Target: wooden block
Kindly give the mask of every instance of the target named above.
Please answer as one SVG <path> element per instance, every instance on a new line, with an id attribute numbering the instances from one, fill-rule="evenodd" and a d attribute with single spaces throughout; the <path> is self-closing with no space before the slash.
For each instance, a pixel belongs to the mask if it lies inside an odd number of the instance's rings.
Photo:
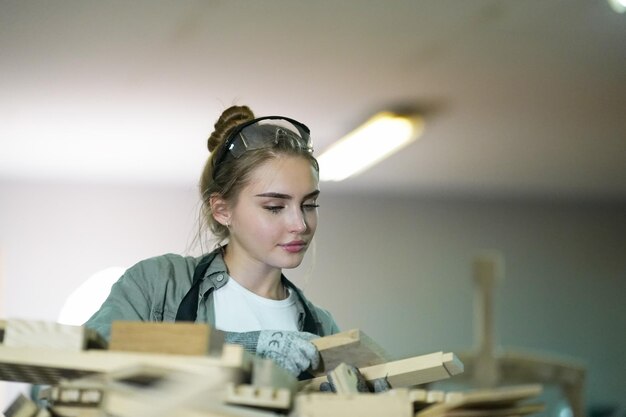
<path id="1" fill-rule="evenodd" d="M 272 360 L 255 357 L 252 366 L 252 375 L 251 384 L 256 387 L 264 387 L 283 388 L 293 393 L 297 390 L 298 384 L 296 377 L 278 365 Z"/>
<path id="2" fill-rule="evenodd" d="M 277 417 L 285 415 L 266 410 L 225 404 L 225 388 L 229 383 L 216 378 L 197 372 L 169 372 L 162 375 L 163 379 L 155 384 L 138 385 L 133 383 L 129 384 L 124 382 L 127 378 L 117 379 L 107 386 L 107 390 L 102 408 L 104 414 L 119 417 L 164 417 L 168 416 L 185 417 Z M 241 385 L 243 381 L 236 381 L 233 385 Z"/>
<path id="3" fill-rule="evenodd" d="M 358 387 L 359 383 L 358 378 L 351 368 L 344 363 L 342 363 L 329 372 L 328 373 L 327 378 L 331 380 L 337 394 L 343 394 L 358 393 L 359 391 Z"/>
<path id="4" fill-rule="evenodd" d="M 63 379 L 59 384 L 40 391 L 39 398 L 47 400 L 49 404 L 57 406 L 92 407 L 98 407 L 102 401 L 104 395 L 105 387 L 103 379 L 89 378 L 68 381 Z"/>
<path id="5" fill-rule="evenodd" d="M 13 319 L 9 319 L 4 324 L 3 346 L 19 348 L 36 348 L 59 349 L 71 351 L 81 351 L 89 347 L 105 347 L 106 343 L 97 333 L 92 330 L 79 326 L 65 325 L 60 323 L 32 320 Z"/>
<path id="6" fill-rule="evenodd" d="M 229 404 L 249 406 L 266 409 L 277 410 L 287 410 L 291 407 L 292 401 L 292 391 L 286 388 L 261 387 L 245 384 L 236 385 L 234 384 L 227 384 L 226 391 L 225 402 Z"/>
<path id="7" fill-rule="evenodd" d="M 46 408 L 41 408 L 37 413 L 35 416 L 36 417 L 52 417 L 52 415 L 50 411 Z"/>
<path id="8" fill-rule="evenodd" d="M 359 369 L 364 378 L 369 382 L 379 378 L 387 377 L 392 388 L 409 387 L 445 379 L 462 372 L 463 368 L 462 364 L 453 353 L 436 352 L 431 354 L 423 355 L 382 364 L 365 367 Z M 301 383 L 301 390 L 319 390 L 320 384 L 327 381 L 327 377 L 318 377 Z"/>
<path id="9" fill-rule="evenodd" d="M 221 353 L 221 349 L 224 342 L 224 332 L 211 328 L 208 324 L 194 323 L 139 322 L 123 321 L 113 321 L 111 329 L 111 338 L 109 350 L 124 351 L 163 353 L 183 355 L 217 355 Z"/>
<path id="10" fill-rule="evenodd" d="M 212 402 L 211 404 L 195 405 L 192 407 L 187 407 L 181 410 L 177 410 L 175 417 L 285 417 L 285 414 L 265 409 L 237 406 Z"/>
<path id="11" fill-rule="evenodd" d="M 318 348 L 321 358 L 320 366 L 316 369 L 310 371 L 313 376 L 320 376 L 333 369 L 343 362 L 358 368 L 384 363 L 390 360 L 389 355 L 373 340 L 363 332 L 358 329 L 353 329 L 348 331 L 312 340 L 312 343 Z"/>
<path id="12" fill-rule="evenodd" d="M 382 394 L 367 393 L 349 394 L 338 394 L 322 393 L 300 394 L 296 396 L 295 406 L 293 415 L 311 417 L 344 417 L 348 416 L 371 417 L 413 417 L 413 407 L 406 391 L 398 391 Z"/>
<path id="13" fill-rule="evenodd" d="M 445 401 L 445 391 L 436 390 L 410 389 L 408 392 L 409 399 L 413 404 L 415 409 L 421 409 L 428 406 Z"/>
<path id="14" fill-rule="evenodd" d="M 225 344 L 222 357 L 198 356 L 146 353 L 120 352 L 93 350 L 78 352 L 68 352 L 56 349 L 15 348 L 0 346 L 0 380 L 54 385 L 62 379 L 75 379 L 89 375 L 109 373 L 118 370 L 140 365 L 160 367 L 173 370 L 185 370 L 193 373 L 212 372 L 217 368 L 227 368 L 238 372 L 249 373 L 251 366 L 251 355 L 243 350 L 242 346 Z"/>
<path id="15" fill-rule="evenodd" d="M 457 356 L 452 353 L 443 353 L 443 364 L 450 376 L 458 375 L 464 372 L 464 367 L 463 363 Z"/>
<path id="16" fill-rule="evenodd" d="M 447 415 L 454 410 L 458 410 L 466 408 L 479 409 L 484 412 L 490 409 L 500 409 L 513 408 L 517 402 L 533 398 L 541 394 L 542 390 L 542 386 L 538 384 L 506 387 L 502 387 L 491 389 L 472 390 L 464 392 L 453 392 L 447 394 L 445 402 L 434 405 L 423 410 L 418 413 L 418 417 L 435 417 Z"/>
<path id="17" fill-rule="evenodd" d="M 38 412 L 38 408 L 36 404 L 31 400 L 23 394 L 19 394 L 16 398 L 11 404 L 4 412 L 6 417 L 33 417 Z"/>
<path id="18" fill-rule="evenodd" d="M 56 406 L 56 405 L 50 407 L 54 417 L 103 417 L 100 409 L 96 407 L 74 406 L 62 405 Z"/>
<path id="19" fill-rule="evenodd" d="M 465 392 L 461 392 L 461 400 L 464 406 L 480 407 L 495 406 L 501 407 L 513 404 L 520 401 L 534 398 L 542 394 L 543 388 L 541 384 L 529 384 L 522 385 L 503 387 L 488 389 L 470 390 Z"/>
<path id="20" fill-rule="evenodd" d="M 361 369 L 361 374 L 369 381 L 387 376 L 389 382 L 392 387 L 409 387 L 448 378 L 462 372 L 463 369 L 462 364 L 453 353 L 436 352 L 428 355 L 423 355 L 415 357 L 373 366 Z"/>
<path id="21" fill-rule="evenodd" d="M 543 411 L 546 407 L 542 404 L 526 404 L 518 406 L 506 408 L 483 409 L 477 408 L 452 410 L 442 415 L 446 417 L 503 417 L 520 416 L 537 413 Z"/>

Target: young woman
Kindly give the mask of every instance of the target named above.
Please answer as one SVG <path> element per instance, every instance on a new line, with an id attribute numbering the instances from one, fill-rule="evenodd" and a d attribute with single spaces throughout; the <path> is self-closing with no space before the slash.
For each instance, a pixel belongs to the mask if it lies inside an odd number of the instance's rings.
<path id="1" fill-rule="evenodd" d="M 200 185 L 203 204 L 204 220 L 220 244 L 217 249 L 199 258 L 169 254 L 145 260 L 130 268 L 113 287 L 110 294 L 99 310 L 84 324 L 109 338 L 112 320 L 120 320 L 205 322 L 226 332 L 226 342 L 242 344 L 246 349 L 263 357 L 271 358 L 295 375 L 318 365 L 319 355 L 310 339 L 340 331 L 330 313 L 312 304 L 282 273 L 282 268 L 295 268 L 301 263 L 316 231 L 319 168 L 312 151 L 309 129 L 301 123 L 285 117 L 273 116 L 257 118 L 247 106 L 234 106 L 224 111 L 208 141 L 210 155 L 203 172 Z"/>

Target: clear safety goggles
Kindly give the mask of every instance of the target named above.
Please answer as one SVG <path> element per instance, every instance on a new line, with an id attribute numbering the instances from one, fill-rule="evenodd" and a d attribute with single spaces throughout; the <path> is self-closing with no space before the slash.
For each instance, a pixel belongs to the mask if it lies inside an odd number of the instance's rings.
<path id="1" fill-rule="evenodd" d="M 247 151 L 257 149 L 270 148 L 275 146 L 282 141 L 291 141 L 299 146 L 309 152 L 313 152 L 309 128 L 305 125 L 295 120 L 281 116 L 267 116 L 254 119 L 237 126 L 221 147 L 219 148 L 214 160 L 214 173 L 224 160 L 229 152 L 234 158 L 238 158 Z"/>

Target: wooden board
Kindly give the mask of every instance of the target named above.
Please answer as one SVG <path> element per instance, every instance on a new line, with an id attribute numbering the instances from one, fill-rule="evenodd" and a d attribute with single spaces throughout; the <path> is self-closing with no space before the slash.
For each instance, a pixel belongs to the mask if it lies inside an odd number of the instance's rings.
<path id="1" fill-rule="evenodd" d="M 359 368 L 384 363 L 390 360 L 389 355 L 372 339 L 359 329 L 354 329 L 312 340 L 312 343 L 318 348 L 321 358 L 320 366 L 316 369 L 310 371 L 313 376 L 320 376 L 333 369 L 343 362 Z"/>
<path id="2" fill-rule="evenodd" d="M 359 368 L 361 373 L 368 382 L 380 378 L 387 377 L 392 388 L 409 387 L 445 379 L 457 374 L 463 372 L 463 365 L 460 361 L 453 353 L 436 352 L 433 353 L 367 367 Z M 301 390 L 319 390 L 320 383 L 327 382 L 327 378 L 324 376 L 301 382 Z"/>
<path id="3" fill-rule="evenodd" d="M 57 384 L 62 378 L 73 379 L 93 374 L 108 373 L 139 365 L 162 367 L 166 369 L 183 370 L 196 373 L 218 367 L 234 368 L 250 373 L 252 359 L 250 354 L 244 351 L 242 346 L 226 344 L 221 357 L 196 356 L 164 354 L 121 352 L 94 350 L 78 352 L 69 352 L 52 349 L 17 348 L 0 346 L 0 380 L 44 384 Z"/>
<path id="4" fill-rule="evenodd" d="M 444 402 L 432 406 L 424 409 L 417 414 L 418 417 L 437 417 L 455 413 L 463 409 L 481 410 L 482 411 L 494 409 L 515 409 L 518 402 L 534 398 L 540 395 L 542 391 L 542 386 L 538 384 L 525 385 L 476 390 L 448 393 Z M 534 408 L 520 409 L 519 413 L 505 414 L 506 415 L 520 415 L 525 413 L 534 412 Z"/>
<path id="5" fill-rule="evenodd" d="M 37 413 L 38 409 L 37 405 L 30 399 L 23 394 L 19 394 L 18 396 L 5 411 L 6 417 L 33 417 Z"/>
<path id="6" fill-rule="evenodd" d="M 252 370 L 251 385 L 258 387 L 284 388 L 291 392 L 297 391 L 298 383 L 297 378 L 289 372 L 275 363 L 272 359 L 265 359 L 258 357 L 253 358 Z"/>
<path id="7" fill-rule="evenodd" d="M 546 407 L 542 404 L 526 404 L 507 408 L 483 409 L 454 409 L 441 415 L 445 417 L 509 417 L 522 416 L 537 413 L 543 411 Z"/>
<path id="8" fill-rule="evenodd" d="M 181 355 L 219 355 L 224 342 L 224 333 L 211 327 L 207 324 L 179 322 L 175 323 L 160 322 L 114 321 L 111 327 L 111 338 L 109 346 L 109 350 L 121 351 L 167 353 Z"/>
<path id="9" fill-rule="evenodd" d="M 355 373 L 352 368 L 348 367 L 345 363 L 342 363 L 332 370 L 328 372 L 327 377 L 332 383 L 334 390 L 337 394 L 342 394 L 359 393 L 359 381 Z"/>
<path id="10" fill-rule="evenodd" d="M 72 351 L 80 351 L 89 348 L 98 348 L 102 349 L 106 348 L 106 341 L 96 332 L 91 329 L 80 326 L 66 325 L 54 322 L 35 320 L 13 319 L 0 320 L 0 341 L 5 346 L 19 348 L 41 348 L 60 349 Z"/>
<path id="11" fill-rule="evenodd" d="M 226 389 L 225 401 L 227 404 L 248 406 L 252 407 L 275 410 L 287 410 L 291 407 L 292 401 L 292 392 L 288 389 L 284 388 L 260 387 L 244 384 L 237 385 L 233 384 L 227 384 Z"/>
<path id="12" fill-rule="evenodd" d="M 74 351 L 80 351 L 89 348 L 106 348 L 106 343 L 102 337 L 92 330 L 81 326 L 74 326 L 47 321 L 35 320 L 9 319 L 0 324 L 3 328 L 3 334 L 2 343 L 6 346 L 18 348 L 22 347 L 27 348 L 60 349 Z"/>
<path id="13" fill-rule="evenodd" d="M 345 417 L 349 416 L 370 417 L 413 417 L 413 408 L 406 391 L 398 391 L 398 392 L 379 394 L 369 393 L 347 394 L 337 394 L 321 393 L 301 394 L 296 397 L 295 406 L 293 415 L 311 417 Z"/>

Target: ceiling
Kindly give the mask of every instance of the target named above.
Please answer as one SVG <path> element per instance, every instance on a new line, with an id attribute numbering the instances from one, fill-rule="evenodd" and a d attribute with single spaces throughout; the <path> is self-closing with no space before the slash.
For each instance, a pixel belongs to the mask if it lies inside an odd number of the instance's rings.
<path id="1" fill-rule="evenodd" d="M 257 115 L 280 114 L 301 120 L 311 128 L 317 152 L 322 150 L 379 110 L 406 106 L 423 112 L 426 124 L 423 136 L 408 147 L 360 175 L 338 183 L 322 184 L 329 192 L 441 196 L 555 198 L 626 201 L 626 14 L 616 14 L 605 0 L 413 0 L 399 1 L 359 0 L 109 1 L 87 0 L 41 1 L 1 0 L 0 9 L 0 181 L 40 180 L 195 185 L 207 154 L 205 141 L 221 111 L 232 104 L 248 104 Z"/>

